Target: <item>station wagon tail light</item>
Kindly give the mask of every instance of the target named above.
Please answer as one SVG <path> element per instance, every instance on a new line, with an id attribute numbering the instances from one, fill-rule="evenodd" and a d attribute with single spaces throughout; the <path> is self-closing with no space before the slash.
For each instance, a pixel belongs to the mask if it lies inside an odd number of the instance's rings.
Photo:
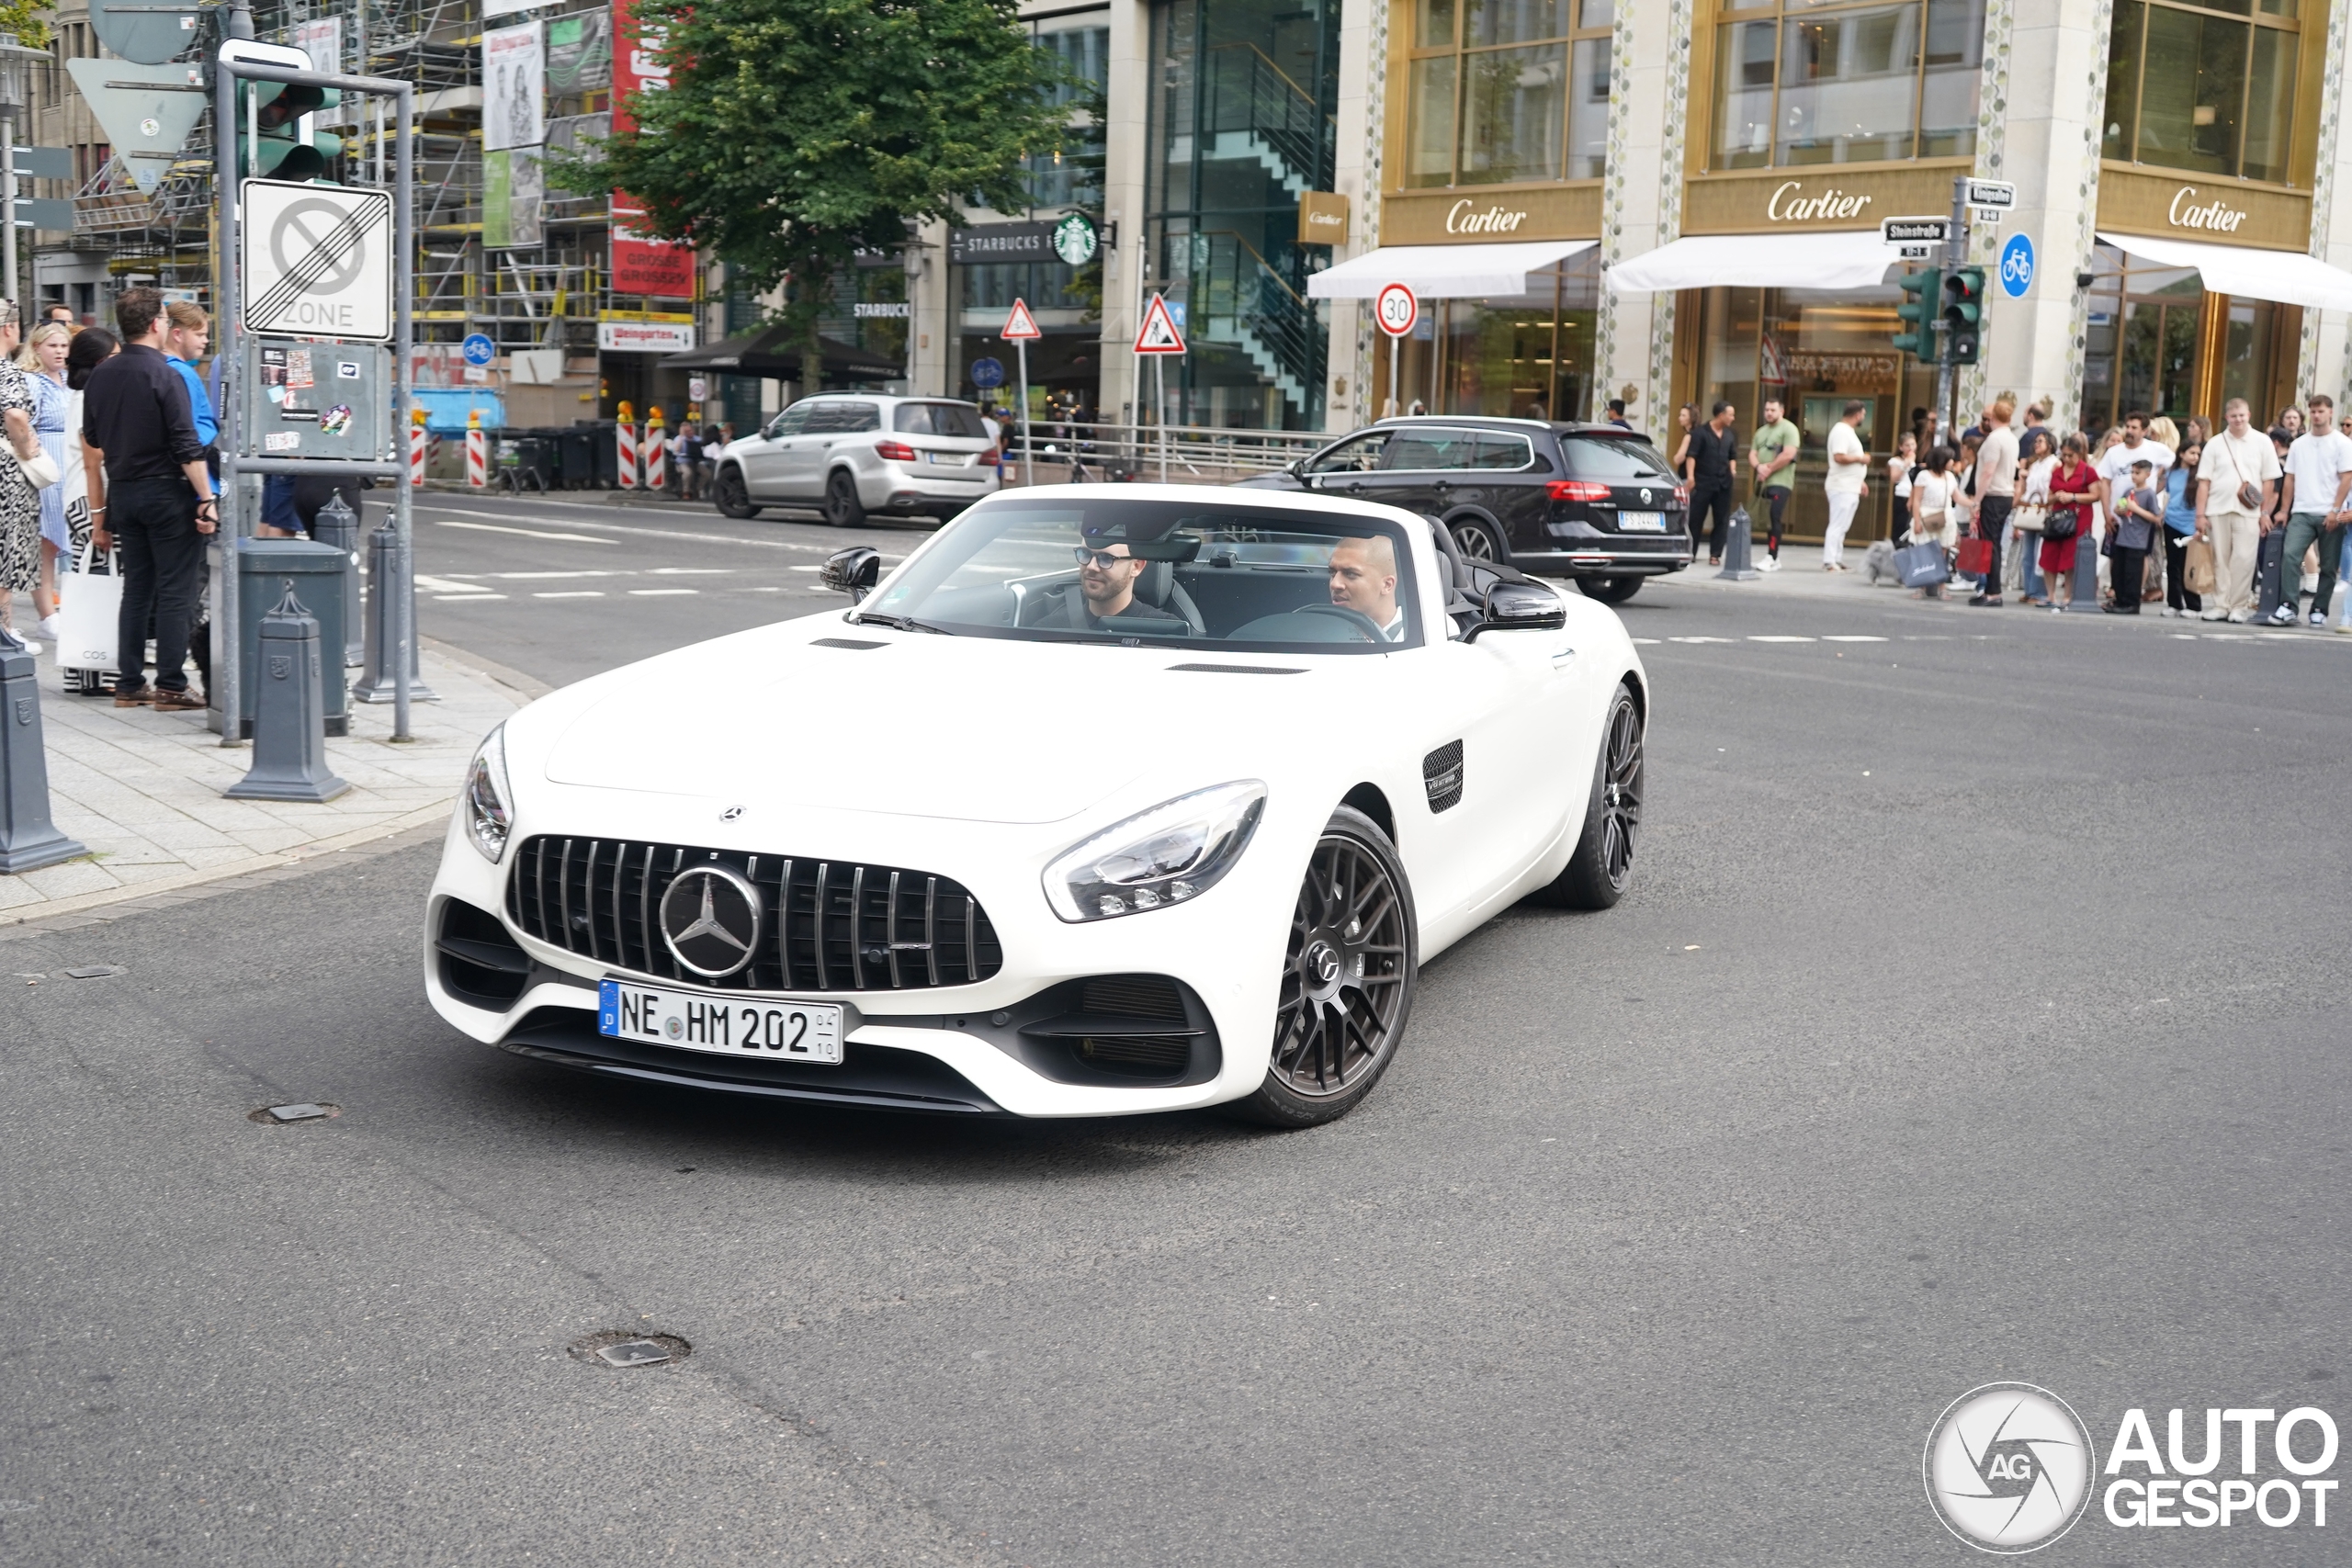
<path id="1" fill-rule="evenodd" d="M 501 860 L 511 832 L 511 791 L 503 755 L 503 723 L 485 738 L 469 765 L 460 803 L 469 840 L 493 865 Z"/>
<path id="2" fill-rule="evenodd" d="M 1611 497 L 1611 487 L 1603 482 L 1574 479 L 1556 479 L 1548 482 L 1546 488 L 1549 499 L 1558 502 L 1606 502 Z"/>
<path id="3" fill-rule="evenodd" d="M 1064 922 L 1080 923 L 1145 912 L 1192 900 L 1215 885 L 1237 863 L 1255 831 L 1267 794 L 1264 782 L 1247 779 L 1187 794 L 1125 819 L 1073 846 L 1046 867 L 1043 888 L 1053 910 Z"/>
<path id="4" fill-rule="evenodd" d="M 879 457 L 887 460 L 910 463 L 917 460 L 917 454 L 911 446 L 904 443 L 889 440 L 883 440 L 876 443 L 876 449 Z"/>
<path id="5" fill-rule="evenodd" d="M 1675 504 L 1679 507 L 1687 507 L 1689 496 L 1688 486 L 1677 485 L 1673 491 L 1673 498 Z"/>

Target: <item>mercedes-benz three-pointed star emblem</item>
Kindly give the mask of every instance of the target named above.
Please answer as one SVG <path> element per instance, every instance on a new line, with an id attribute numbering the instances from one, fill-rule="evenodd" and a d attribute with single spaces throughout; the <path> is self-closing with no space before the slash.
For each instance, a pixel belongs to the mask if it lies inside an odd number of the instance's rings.
<path id="1" fill-rule="evenodd" d="M 682 965 L 700 976 L 720 979 L 742 970 L 752 960 L 758 943 L 762 923 L 762 902 L 757 888 L 729 866 L 707 864 L 682 871 L 662 896 L 659 920 L 665 945 Z"/>

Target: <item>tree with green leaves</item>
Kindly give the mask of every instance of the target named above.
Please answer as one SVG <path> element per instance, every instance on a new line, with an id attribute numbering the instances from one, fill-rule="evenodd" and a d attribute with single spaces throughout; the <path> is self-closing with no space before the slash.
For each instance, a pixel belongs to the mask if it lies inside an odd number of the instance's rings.
<path id="1" fill-rule="evenodd" d="M 629 100 L 637 129 L 613 136 L 585 160 L 550 160 L 550 182 L 576 191 L 625 191 L 644 208 L 646 231 L 714 252 L 763 292 L 788 278 L 792 287 L 785 316 L 801 344 L 804 387 L 822 384 L 819 321 L 834 280 L 853 265 L 859 249 L 899 250 L 909 221 L 954 218 L 968 204 L 1015 211 L 1024 209 L 1023 158 L 1058 146 L 1068 112 L 1051 102 L 1061 67 L 1034 45 L 1012 0 L 637 0 L 640 28 L 662 37 L 672 72 L 669 90 L 639 93 Z"/>

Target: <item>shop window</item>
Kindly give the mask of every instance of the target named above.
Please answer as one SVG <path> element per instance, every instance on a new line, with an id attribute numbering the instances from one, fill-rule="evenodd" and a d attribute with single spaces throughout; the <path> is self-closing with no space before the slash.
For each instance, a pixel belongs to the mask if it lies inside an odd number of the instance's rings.
<path id="1" fill-rule="evenodd" d="M 1414 0 L 1408 63 L 1405 186 L 1414 188 L 1600 177 L 1606 154 L 1611 29 L 1615 0 Z"/>
<path id="2" fill-rule="evenodd" d="M 2094 252 L 2094 283 L 2087 296 L 2082 426 L 2095 436 L 2120 422 L 2125 413 L 2136 409 L 2180 422 L 2197 412 L 2197 356 L 2204 295 L 2199 275 L 2192 269 L 2159 267 L 2133 261 L 2113 246 L 2100 245 Z"/>
<path id="3" fill-rule="evenodd" d="M 1837 0 L 1721 0 L 1715 37 L 1713 168 L 1735 169 L 1829 164 L 1968 155 L 1974 151 L 1985 0 L 1902 0 L 1841 4 Z"/>
<path id="4" fill-rule="evenodd" d="M 1394 396 L 1397 411 L 1571 420 L 1590 417 L 1595 401 L 1594 358 L 1600 282 L 1595 252 L 1555 267 L 1529 276 L 1529 292 L 1521 296 L 1428 300 L 1416 333 L 1402 344 L 1398 387 L 1388 388 L 1386 355 L 1375 356 L 1375 409 Z M 1501 465 L 1500 457 L 1488 457 L 1476 466 Z"/>
<path id="5" fill-rule="evenodd" d="M 2102 153 L 2108 159 L 2276 184 L 2289 180 L 2300 40 L 2299 0 L 2117 0 L 2113 23 Z"/>

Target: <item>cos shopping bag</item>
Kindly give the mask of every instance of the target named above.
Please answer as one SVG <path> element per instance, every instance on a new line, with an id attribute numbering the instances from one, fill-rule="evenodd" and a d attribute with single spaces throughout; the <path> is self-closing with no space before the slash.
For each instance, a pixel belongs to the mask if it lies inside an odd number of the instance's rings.
<path id="1" fill-rule="evenodd" d="M 2192 536 L 2185 547 L 2184 567 L 2184 584 L 2188 592 L 2200 595 L 2217 592 L 2218 581 L 2214 553 L 2210 540 L 2202 536 Z"/>
<path id="2" fill-rule="evenodd" d="M 1946 554 L 1940 543 L 1932 541 L 1901 548 L 1894 552 L 1894 562 L 1902 582 L 1906 588 L 1917 588 L 1945 583 L 1951 580 L 1951 571 Z"/>
<path id="3" fill-rule="evenodd" d="M 119 624 L 122 590 L 117 558 L 95 558 L 95 547 L 86 544 L 75 561 L 75 570 L 60 580 L 60 607 L 61 633 L 56 652 L 58 666 L 64 670 L 115 671 L 119 666 Z M 95 566 L 106 567 L 105 572 L 94 572 Z"/>

